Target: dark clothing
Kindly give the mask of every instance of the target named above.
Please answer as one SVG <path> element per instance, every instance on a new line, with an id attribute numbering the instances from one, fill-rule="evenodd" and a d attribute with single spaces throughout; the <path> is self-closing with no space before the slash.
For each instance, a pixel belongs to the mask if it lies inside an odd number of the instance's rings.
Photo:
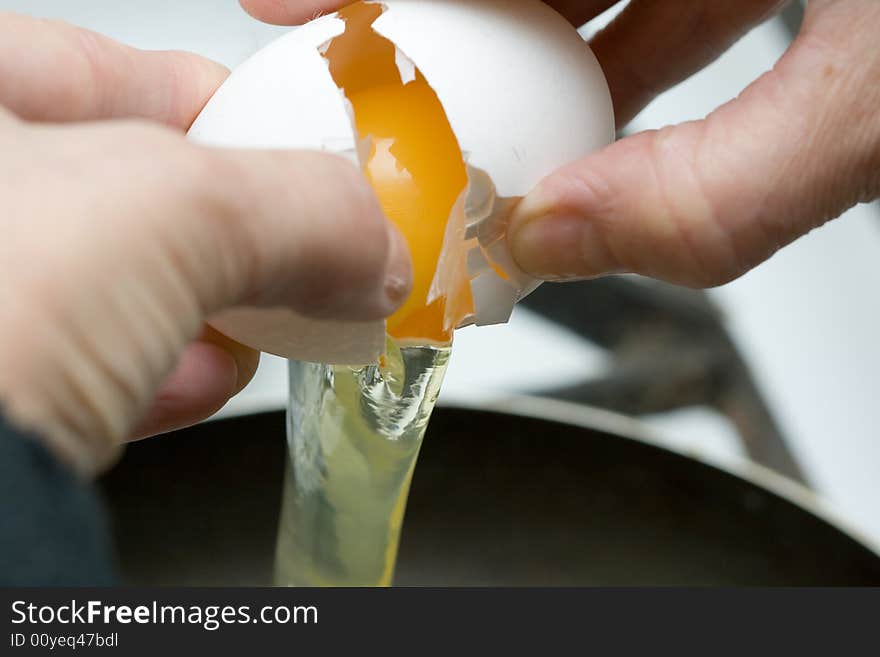
<path id="1" fill-rule="evenodd" d="M 105 513 L 95 487 L 77 478 L 39 442 L 11 426 L 0 416 L 0 586 L 49 586 L 112 585 L 115 581 L 115 568 Z"/>

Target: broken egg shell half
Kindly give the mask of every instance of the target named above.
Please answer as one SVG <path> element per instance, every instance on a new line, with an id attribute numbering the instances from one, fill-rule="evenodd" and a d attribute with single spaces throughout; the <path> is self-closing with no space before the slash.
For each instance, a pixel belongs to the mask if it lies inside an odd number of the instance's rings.
<path id="1" fill-rule="evenodd" d="M 514 203 L 554 169 L 611 143 L 614 138 L 613 108 L 607 84 L 596 58 L 571 24 L 539 0 L 385 0 L 372 29 L 396 46 L 398 68 L 405 83 L 416 67 L 437 95 L 456 136 L 468 168 L 469 184 L 464 201 L 468 238 L 476 245 L 466 255 L 474 304 L 474 324 L 506 323 L 515 303 L 539 284 L 518 270 L 506 246 L 506 220 Z M 345 156 L 363 165 L 348 103 L 332 78 L 324 54 L 329 43 L 345 31 L 345 21 L 332 13 L 291 31 L 240 65 L 209 102 L 190 130 L 190 138 L 202 144 L 224 147 L 321 150 Z M 211 320 L 212 326 L 248 346 L 287 358 L 335 364 L 364 364 L 374 362 L 385 348 L 385 322 L 355 323 L 308 319 L 286 308 L 239 308 L 223 312 Z"/>

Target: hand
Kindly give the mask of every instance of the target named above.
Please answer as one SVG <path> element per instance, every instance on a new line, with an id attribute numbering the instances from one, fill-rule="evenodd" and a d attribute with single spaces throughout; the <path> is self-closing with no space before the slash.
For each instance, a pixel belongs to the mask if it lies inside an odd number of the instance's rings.
<path id="1" fill-rule="evenodd" d="M 856 204 L 878 198 L 880 184 L 880 4 L 874 0 L 810 0 L 800 36 L 779 62 L 735 99 L 701 120 L 635 135 L 568 166 L 546 179 L 519 207 L 512 224 L 512 247 L 519 265 L 541 277 L 556 280 L 597 276 L 611 272 L 633 272 L 699 288 L 726 283 L 770 257 L 775 251 Z M 781 4 L 774 0 L 677 1 L 658 3 L 637 0 L 593 42 L 596 52 L 605 69 L 621 124 L 626 122 L 656 95 L 698 69 Z M 569 6 L 592 4 L 568 2 Z"/>
<path id="2" fill-rule="evenodd" d="M 510 228 L 511 247 L 520 267 L 538 277 L 556 281 L 592 277 L 614 272 L 634 272 L 693 287 L 717 285 L 732 280 L 772 255 L 776 250 L 856 204 L 880 197 L 880 3 L 875 0 L 810 0 L 800 36 L 773 69 L 754 82 L 738 98 L 714 111 L 706 119 L 634 135 L 568 166 L 548 177 L 517 207 Z M 635 0 L 590 43 L 608 78 L 620 128 L 655 97 L 705 66 L 749 30 L 772 15 L 785 3 L 778 0 Z M 294 0 L 242 0 L 242 4 L 256 16 L 275 22 L 297 22 L 316 10 L 331 10 L 344 3 Z M 549 3 L 578 26 L 615 4 L 616 0 L 557 0 Z"/>
<path id="3" fill-rule="evenodd" d="M 411 264 L 404 243 L 384 217 L 362 174 L 345 160 L 317 153 L 230 151 L 200 147 L 186 141 L 183 132 L 227 74 L 222 67 L 190 54 L 138 52 L 89 32 L 58 23 L 0 13 L 0 371 L 0 400 L 10 420 L 45 437 L 51 447 L 83 471 L 92 471 L 110 459 L 119 441 L 180 427 L 210 415 L 246 384 L 256 369 L 259 355 L 204 326 L 205 318 L 233 305 L 284 305 L 317 317 L 364 320 L 388 316 L 404 298 Z"/>

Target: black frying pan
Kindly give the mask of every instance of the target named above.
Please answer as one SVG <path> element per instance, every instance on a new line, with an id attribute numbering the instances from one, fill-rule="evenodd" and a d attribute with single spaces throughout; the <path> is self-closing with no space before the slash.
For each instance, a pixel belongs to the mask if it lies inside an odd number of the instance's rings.
<path id="1" fill-rule="evenodd" d="M 880 585 L 880 557 L 844 531 L 796 503 L 753 482 L 661 448 L 604 430 L 490 411 L 439 408 L 433 418 L 414 479 L 402 538 L 396 585 Z M 134 584 L 270 585 L 285 456 L 284 415 L 278 412 L 215 422 L 134 445 L 103 482 L 113 518 L 123 573 Z"/>

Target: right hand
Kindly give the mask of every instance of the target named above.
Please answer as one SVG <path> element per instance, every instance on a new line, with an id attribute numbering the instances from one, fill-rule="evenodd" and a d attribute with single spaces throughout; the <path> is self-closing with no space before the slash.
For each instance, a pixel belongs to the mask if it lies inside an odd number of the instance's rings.
<path id="1" fill-rule="evenodd" d="M 617 272 L 633 272 L 696 288 L 723 284 L 768 258 L 778 249 L 856 204 L 880 198 L 880 0 L 810 0 L 800 34 L 784 56 L 734 100 L 720 107 L 704 119 L 635 134 L 550 174 L 523 200 L 511 218 L 509 242 L 518 266 L 537 278 L 562 282 Z M 768 19 L 785 4 L 784 0 L 633 0 L 590 44 L 607 77 L 620 129 L 657 96 L 706 66 L 754 27 Z M 343 0 L 240 0 L 253 16 L 275 23 L 295 24 L 348 3 Z M 620 2 L 616 0 L 546 0 L 574 25 L 581 25 Z"/>
<path id="2" fill-rule="evenodd" d="M 767 71 L 735 98 L 701 119 L 631 135 L 548 176 L 520 203 L 511 220 L 510 244 L 519 266 L 538 278 L 561 281 L 629 271 L 692 287 L 710 287 L 728 282 L 770 257 L 775 251 L 861 202 L 880 197 L 880 4 L 877 0 L 810 0 L 799 35 L 778 62 L 767 61 Z M 608 80 L 620 128 L 656 96 L 701 69 L 786 3 L 776 0 L 635 0 L 590 42 Z M 554 0 L 553 4 L 577 23 L 589 17 L 591 12 L 615 4 L 614 0 Z"/>

